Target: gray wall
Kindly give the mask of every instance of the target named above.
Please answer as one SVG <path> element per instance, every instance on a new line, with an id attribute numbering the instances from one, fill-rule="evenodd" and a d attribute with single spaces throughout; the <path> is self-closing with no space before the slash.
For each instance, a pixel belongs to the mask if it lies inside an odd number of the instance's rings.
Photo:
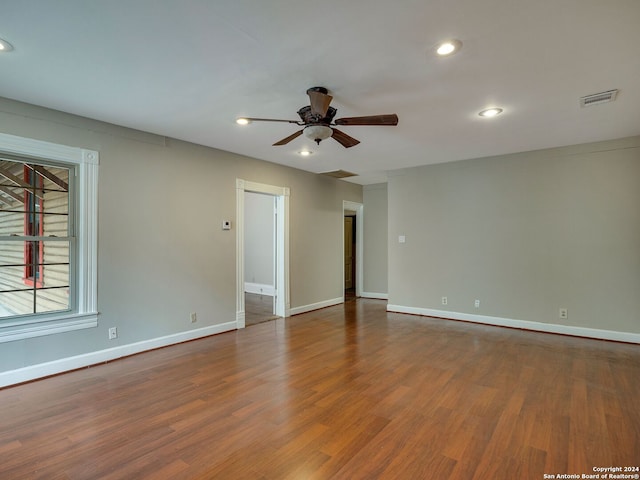
<path id="1" fill-rule="evenodd" d="M 245 258 L 245 282 L 266 285 L 274 287 L 274 226 L 274 196 L 245 191 L 245 248 L 244 252 Z"/>
<path id="2" fill-rule="evenodd" d="M 388 268 L 387 264 L 388 254 L 388 214 L 387 183 L 363 186 L 363 201 L 364 205 L 363 224 L 364 236 L 363 257 L 363 293 L 375 296 L 386 296 L 388 292 L 387 282 L 388 274 Z"/>
<path id="3" fill-rule="evenodd" d="M 422 167 L 396 172 L 389 180 L 389 304 L 634 333 L 640 332 L 640 136 L 620 140 Z M 563 306 L 569 309 L 569 319 L 560 321 L 557 310 Z M 398 235 L 406 235 L 406 244 L 398 243 Z M 448 306 L 441 305 L 441 296 L 448 296 Z M 479 309 L 474 308 L 474 299 L 482 301 Z"/>
<path id="4" fill-rule="evenodd" d="M 96 150 L 100 152 L 98 242 L 98 290 L 99 326 L 95 328 L 0 344 L 0 372 L 173 334 L 195 328 L 235 321 L 236 278 L 235 230 L 222 231 L 222 220 L 236 220 L 236 178 L 290 188 L 290 260 L 291 308 L 300 307 L 343 296 L 342 247 L 343 200 L 362 202 L 362 186 L 233 154 L 99 122 L 0 98 L 0 132 L 51 142 Z M 119 339 L 108 341 L 107 331 L 110 326 L 118 326 Z M 190 312 L 198 312 L 198 323 L 190 324 Z"/>

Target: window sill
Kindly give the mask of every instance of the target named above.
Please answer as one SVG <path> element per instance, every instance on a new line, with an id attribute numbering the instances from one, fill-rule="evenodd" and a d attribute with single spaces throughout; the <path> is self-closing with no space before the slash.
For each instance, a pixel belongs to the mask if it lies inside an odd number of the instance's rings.
<path id="1" fill-rule="evenodd" d="M 98 323 L 97 319 L 98 313 L 93 311 L 92 313 L 72 314 L 62 314 L 35 320 L 33 318 L 28 321 L 23 320 L 11 322 L 11 321 L 6 322 L 0 321 L 0 343 L 4 343 L 19 340 L 37 337 L 83 329 L 97 327 Z"/>

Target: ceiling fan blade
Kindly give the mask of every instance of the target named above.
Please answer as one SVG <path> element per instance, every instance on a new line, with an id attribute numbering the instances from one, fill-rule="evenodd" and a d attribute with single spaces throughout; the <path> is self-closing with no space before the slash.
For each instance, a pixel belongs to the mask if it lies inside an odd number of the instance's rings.
<path id="1" fill-rule="evenodd" d="M 349 148 L 356 145 L 360 143 L 360 141 L 352 137 L 337 129 L 332 128 L 333 132 L 332 137 L 346 148 Z"/>
<path id="2" fill-rule="evenodd" d="M 326 116 L 331 100 L 332 102 L 333 97 L 321 91 L 317 91 L 312 89 L 308 89 L 307 93 L 310 99 L 311 113 L 319 115 L 322 119 Z"/>
<path id="3" fill-rule="evenodd" d="M 386 114 L 382 115 L 367 116 L 355 117 L 347 117 L 334 120 L 336 125 L 383 125 L 394 126 L 398 124 L 398 116 L 395 114 Z"/>
<path id="4" fill-rule="evenodd" d="M 269 122 L 277 122 L 292 123 L 300 125 L 302 123 L 298 122 L 300 121 L 292 120 L 277 119 L 263 118 L 245 117 L 241 117 L 237 120 L 243 119 L 241 120 L 246 120 L 250 122 L 258 121 Z"/>
<path id="5" fill-rule="evenodd" d="M 304 130 L 299 130 L 293 134 L 273 144 L 273 146 L 280 146 L 285 145 L 302 134 Z"/>

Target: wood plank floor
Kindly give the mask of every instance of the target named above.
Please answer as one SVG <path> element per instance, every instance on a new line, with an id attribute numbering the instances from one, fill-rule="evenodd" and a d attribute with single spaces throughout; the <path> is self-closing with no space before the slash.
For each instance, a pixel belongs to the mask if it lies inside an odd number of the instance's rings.
<path id="1" fill-rule="evenodd" d="M 279 318 L 278 316 L 273 314 L 273 297 L 271 296 L 249 293 L 245 293 L 245 326 L 249 326 Z"/>
<path id="2" fill-rule="evenodd" d="M 640 346 L 536 333 L 397 314 L 387 314 L 384 301 L 359 299 L 334 307 L 170 347 L 0 391 L 0 477 L 5 479 L 400 479 L 542 479 L 544 474 L 592 474 L 595 467 L 640 465 Z"/>

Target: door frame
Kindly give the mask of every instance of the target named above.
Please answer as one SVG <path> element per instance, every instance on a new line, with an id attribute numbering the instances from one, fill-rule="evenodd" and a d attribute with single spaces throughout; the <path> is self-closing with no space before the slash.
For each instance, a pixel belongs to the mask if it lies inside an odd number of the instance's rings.
<path id="1" fill-rule="evenodd" d="M 344 248 L 344 217 L 347 211 L 356 211 L 356 253 L 355 257 L 356 265 L 356 275 L 355 275 L 356 289 L 355 287 L 356 297 L 360 297 L 363 290 L 362 286 L 363 278 L 363 232 L 363 204 L 345 200 L 343 200 L 342 225 L 342 280 L 341 278 L 342 291 L 344 292 L 345 277 L 344 264 L 344 257 L 345 253 Z"/>
<path id="2" fill-rule="evenodd" d="M 275 246 L 276 276 L 275 289 L 276 293 L 275 314 L 282 317 L 290 317 L 289 264 L 289 200 L 290 192 L 289 188 L 248 181 L 237 178 L 236 183 L 236 328 L 245 328 L 244 261 L 244 249 L 245 192 L 255 192 L 274 196 L 277 211 L 275 232 L 276 240 Z"/>

